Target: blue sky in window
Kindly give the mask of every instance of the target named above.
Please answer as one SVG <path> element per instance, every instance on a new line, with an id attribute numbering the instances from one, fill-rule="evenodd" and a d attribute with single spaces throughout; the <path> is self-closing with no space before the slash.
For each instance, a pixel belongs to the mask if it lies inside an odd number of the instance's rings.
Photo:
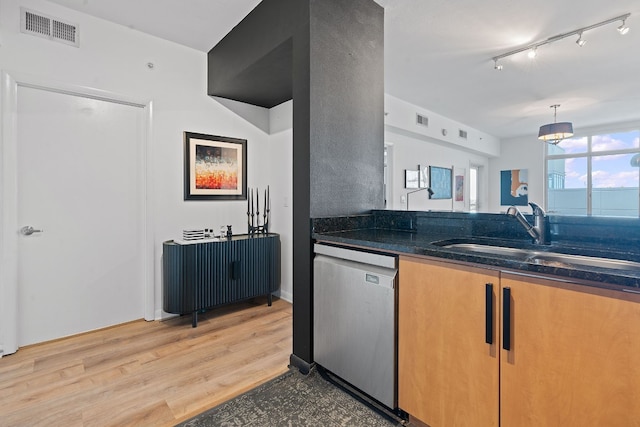
<path id="1" fill-rule="evenodd" d="M 638 187 L 640 179 L 640 168 L 630 166 L 630 161 L 633 154 L 622 154 L 618 155 L 594 156 L 592 166 L 593 188 L 605 188 Z M 593 136 L 592 141 L 592 149 L 594 153 L 612 150 L 635 148 L 640 147 L 640 131 Z M 565 188 L 587 188 L 587 165 L 586 158 L 575 158 L 565 160 Z M 587 138 L 577 138 L 562 141 L 560 146 L 567 153 L 579 153 L 586 152 L 587 146 Z"/>

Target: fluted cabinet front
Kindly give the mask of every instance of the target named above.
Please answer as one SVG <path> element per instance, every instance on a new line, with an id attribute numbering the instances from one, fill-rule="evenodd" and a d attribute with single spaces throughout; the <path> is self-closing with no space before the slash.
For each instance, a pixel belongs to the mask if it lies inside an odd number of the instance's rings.
<path id="1" fill-rule="evenodd" d="M 266 235 L 257 235 L 253 237 L 242 235 L 235 236 L 231 239 L 211 242 L 182 245 L 169 240 L 163 243 L 163 308 L 165 312 L 179 314 L 194 313 L 194 327 L 197 321 L 197 311 L 266 294 L 271 302 L 271 294 L 280 288 L 280 240 L 278 234 L 271 233 Z"/>

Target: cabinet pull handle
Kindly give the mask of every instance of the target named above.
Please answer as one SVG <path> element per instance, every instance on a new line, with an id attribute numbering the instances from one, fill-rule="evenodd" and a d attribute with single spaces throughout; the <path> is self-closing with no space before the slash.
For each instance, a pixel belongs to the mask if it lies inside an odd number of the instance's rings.
<path id="1" fill-rule="evenodd" d="M 485 305 L 486 309 L 485 314 L 485 342 L 488 344 L 493 344 L 493 284 L 487 283 L 485 286 Z"/>
<path id="2" fill-rule="evenodd" d="M 509 351 L 511 350 L 511 290 L 508 286 L 503 289 L 503 338 L 503 349 Z"/>
<path id="3" fill-rule="evenodd" d="M 240 261 L 232 261 L 230 264 L 230 279 L 233 280 L 238 280 L 240 276 Z"/>

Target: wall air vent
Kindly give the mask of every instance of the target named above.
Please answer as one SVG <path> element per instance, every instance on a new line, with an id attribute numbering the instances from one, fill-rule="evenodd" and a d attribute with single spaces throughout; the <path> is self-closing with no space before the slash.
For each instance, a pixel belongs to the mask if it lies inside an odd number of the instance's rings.
<path id="1" fill-rule="evenodd" d="M 468 134 L 467 131 L 459 129 L 459 137 L 465 139 L 467 139 Z"/>
<path id="2" fill-rule="evenodd" d="M 416 113 L 416 124 L 427 127 L 429 126 L 429 121 L 428 117 L 422 115 L 418 113 Z"/>
<path id="3" fill-rule="evenodd" d="M 79 46 L 78 31 L 78 26 L 60 20 L 25 8 L 21 8 L 21 24 L 20 26 L 21 32 L 45 38 L 78 47 Z"/>

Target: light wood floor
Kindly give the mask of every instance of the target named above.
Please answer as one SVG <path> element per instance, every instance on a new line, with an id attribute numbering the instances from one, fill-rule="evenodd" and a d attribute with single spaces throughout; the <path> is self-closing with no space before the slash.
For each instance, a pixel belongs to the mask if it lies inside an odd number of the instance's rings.
<path id="1" fill-rule="evenodd" d="M 265 299 L 257 299 L 253 302 L 228 306 L 200 314 L 198 328 L 191 328 L 191 316 L 153 322 L 137 321 L 102 330 L 23 348 L 16 353 L 0 359 L 0 426 L 171 426 L 235 396 L 286 371 L 292 348 L 292 307 L 286 301 L 275 299 L 272 307 L 267 307 Z"/>

